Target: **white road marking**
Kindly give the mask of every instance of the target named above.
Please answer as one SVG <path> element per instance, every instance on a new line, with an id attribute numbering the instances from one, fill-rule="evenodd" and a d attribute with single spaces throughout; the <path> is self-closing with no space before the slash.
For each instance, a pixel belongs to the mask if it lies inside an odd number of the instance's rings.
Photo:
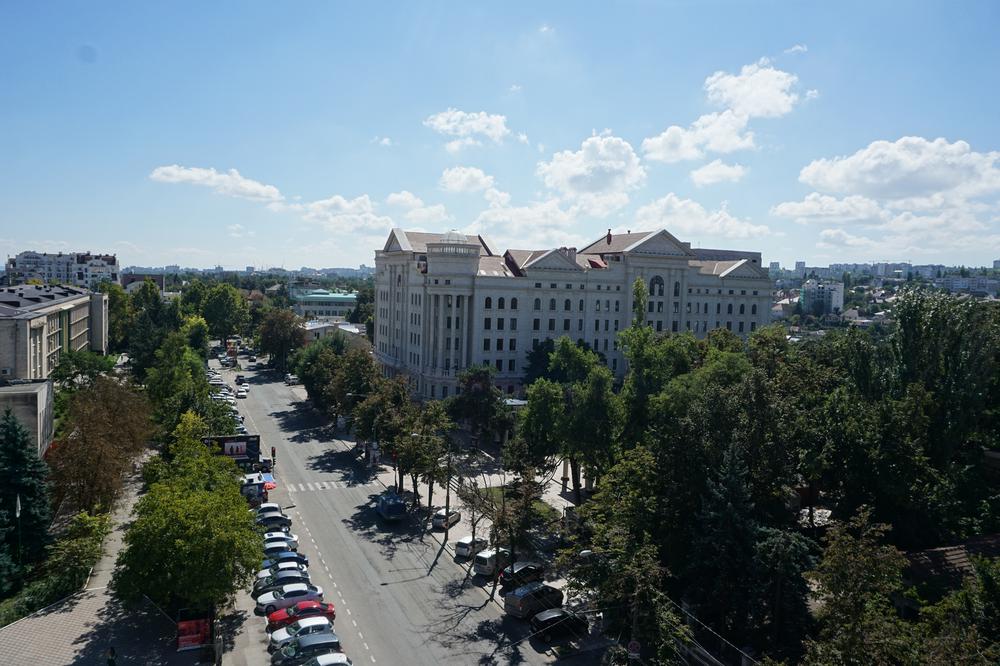
<path id="1" fill-rule="evenodd" d="M 371 662 L 373 663 L 377 662 L 376 661 L 374 657 L 374 656 L 370 656 Z"/>
<path id="2" fill-rule="evenodd" d="M 359 631 L 358 634 L 359 638 L 363 640 L 364 640 L 363 633 Z"/>
<path id="3" fill-rule="evenodd" d="M 355 628 L 357 627 L 357 622 L 352 619 L 352 623 Z M 360 633 L 359 631 L 359 635 L 360 637 Z"/>
<path id="4" fill-rule="evenodd" d="M 368 644 L 363 642 L 364 645 L 366 650 L 369 651 L 370 651 Z"/>
<path id="5" fill-rule="evenodd" d="M 311 491 L 315 490 L 315 488 L 312 483 L 308 483 L 307 481 L 306 485 L 307 485 L 309 490 Z"/>
<path id="6" fill-rule="evenodd" d="M 346 608 L 348 615 L 352 615 L 352 613 L 350 609 L 348 608 L 347 610 Z"/>

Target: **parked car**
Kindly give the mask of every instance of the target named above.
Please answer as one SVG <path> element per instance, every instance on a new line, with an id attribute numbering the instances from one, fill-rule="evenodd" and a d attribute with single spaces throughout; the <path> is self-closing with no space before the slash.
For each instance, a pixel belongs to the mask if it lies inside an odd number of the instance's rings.
<path id="1" fill-rule="evenodd" d="M 471 557 L 488 546 L 488 540 L 481 537 L 476 537 L 474 541 L 472 536 L 468 535 L 455 542 L 455 553 L 456 557 L 461 557 L 466 558 Z"/>
<path id="2" fill-rule="evenodd" d="M 341 652 L 335 652 L 323 655 L 319 655 L 304 662 L 302 666 L 353 666 L 353 661 L 348 658 L 347 655 Z"/>
<path id="3" fill-rule="evenodd" d="M 304 601 L 287 608 L 275 611 L 267 617 L 267 631 L 274 631 L 300 619 L 307 617 L 322 616 L 333 622 L 336 617 L 334 604 L 315 601 Z"/>
<path id="4" fill-rule="evenodd" d="M 280 504 L 275 502 L 267 502 L 262 504 L 254 510 L 258 516 L 270 513 L 279 513 L 283 514 L 283 512 Z"/>
<path id="5" fill-rule="evenodd" d="M 432 516 L 432 527 L 440 529 L 456 524 L 461 518 L 461 513 L 457 510 L 454 509 L 447 513 L 445 509 L 441 508 Z"/>
<path id="6" fill-rule="evenodd" d="M 278 511 L 268 512 L 262 514 L 258 514 L 256 521 L 258 525 L 263 527 L 269 530 L 290 528 L 292 521 L 288 516 Z"/>
<path id="7" fill-rule="evenodd" d="M 245 376 L 242 374 L 237 374 L 234 381 L 238 385 L 242 385 L 246 380 Z"/>
<path id="8" fill-rule="evenodd" d="M 269 651 L 274 651 L 280 649 L 293 639 L 302 636 L 333 631 L 333 625 L 328 618 L 321 616 L 304 617 L 269 634 Z"/>
<path id="9" fill-rule="evenodd" d="M 247 391 L 241 388 L 237 392 L 235 397 L 238 399 L 245 399 L 247 396 Z"/>
<path id="10" fill-rule="evenodd" d="M 528 583 L 543 580 L 544 576 L 544 567 L 540 563 L 528 561 L 520 561 L 512 564 L 504 568 L 501 572 L 499 578 L 499 584 L 504 588 L 515 588 L 520 587 Z"/>
<path id="11" fill-rule="evenodd" d="M 266 555 L 270 549 L 273 553 L 275 548 L 278 552 L 290 550 L 293 551 L 297 551 L 298 545 L 296 542 L 292 542 L 282 539 L 270 539 L 264 541 L 263 546 Z"/>
<path id="12" fill-rule="evenodd" d="M 304 662 L 313 657 L 341 651 L 341 646 L 339 638 L 335 633 L 327 632 L 294 638 L 280 650 L 274 653 L 271 662 L 272 666 L 301 666 Z"/>
<path id="13" fill-rule="evenodd" d="M 299 540 L 298 536 L 294 534 L 281 531 L 277 532 L 268 532 L 263 535 L 265 541 L 275 540 L 279 539 L 284 540 L 290 543 L 298 544 Z"/>
<path id="14" fill-rule="evenodd" d="M 286 585 L 279 589 L 260 596 L 257 600 L 257 610 L 268 615 L 279 609 L 291 606 L 301 601 L 322 601 L 324 591 L 321 587 L 306 583 L 294 583 Z"/>
<path id="15" fill-rule="evenodd" d="M 255 355 L 251 354 L 249 357 L 249 361 L 251 362 L 255 362 L 257 361 L 257 357 Z"/>
<path id="16" fill-rule="evenodd" d="M 510 560 L 510 551 L 502 548 L 485 550 L 477 554 L 474 561 L 473 568 L 474 573 L 478 575 L 489 576 L 493 576 L 498 571 L 509 564 Z"/>
<path id="17" fill-rule="evenodd" d="M 286 550 L 276 554 L 264 560 L 261 566 L 262 569 L 268 568 L 277 564 L 285 562 L 294 562 L 308 566 L 310 561 L 306 555 L 293 551 Z"/>
<path id="18" fill-rule="evenodd" d="M 288 374 L 285 378 L 285 383 L 288 385 L 294 385 L 299 383 L 299 380 L 297 376 L 293 374 Z"/>
<path id="19" fill-rule="evenodd" d="M 302 563 L 291 561 L 287 562 L 280 562 L 266 568 L 261 569 L 256 576 L 257 581 L 268 577 L 282 571 L 307 571 L 308 567 Z"/>
<path id="20" fill-rule="evenodd" d="M 553 638 L 562 635 L 569 635 L 575 637 L 582 637 L 587 635 L 589 631 L 589 623 L 585 617 L 563 608 L 556 608 L 543 611 L 533 616 L 530 621 L 532 633 L 540 636 L 544 642 L 551 642 Z"/>
<path id="21" fill-rule="evenodd" d="M 277 573 L 267 578 L 256 581 L 251 591 L 251 597 L 256 599 L 265 594 L 294 583 L 310 583 L 309 575 L 307 571 L 290 570 Z"/>
<path id="22" fill-rule="evenodd" d="M 377 512 L 384 520 L 391 521 L 401 520 L 406 516 L 407 510 L 406 505 L 404 500 L 396 494 L 391 492 L 385 492 L 377 498 L 376 507 Z"/>
<path id="23" fill-rule="evenodd" d="M 540 582 L 533 582 L 518 588 L 504 596 L 504 608 L 505 612 L 515 617 L 523 618 L 531 616 L 543 610 L 560 607 L 563 601 L 563 591 Z"/>

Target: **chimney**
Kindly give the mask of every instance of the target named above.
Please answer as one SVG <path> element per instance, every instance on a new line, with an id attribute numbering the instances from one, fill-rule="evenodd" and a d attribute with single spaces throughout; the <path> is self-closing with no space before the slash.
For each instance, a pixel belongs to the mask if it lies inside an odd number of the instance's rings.
<path id="1" fill-rule="evenodd" d="M 610 227 L 607 231 L 606 240 L 606 242 L 609 246 L 612 242 L 612 236 Z"/>

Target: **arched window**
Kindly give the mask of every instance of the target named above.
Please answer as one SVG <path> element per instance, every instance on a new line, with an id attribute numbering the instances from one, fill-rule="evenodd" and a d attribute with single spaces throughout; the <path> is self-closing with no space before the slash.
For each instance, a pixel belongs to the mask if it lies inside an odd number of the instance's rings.
<path id="1" fill-rule="evenodd" d="M 535 298 L 534 301 L 533 309 L 537 311 L 541 309 L 541 302 L 539 298 Z"/>
<path id="2" fill-rule="evenodd" d="M 490 297 L 486 297 L 485 300 L 485 309 L 492 309 L 492 298 Z"/>
<path id="3" fill-rule="evenodd" d="M 739 309 L 739 313 L 740 315 L 744 315 L 745 313 L 745 306 L 744 304 L 740 304 Z"/>
<path id="4" fill-rule="evenodd" d="M 512 310 L 516 310 L 518 306 L 518 301 L 516 297 L 511 299 L 510 307 Z"/>
<path id="5" fill-rule="evenodd" d="M 733 314 L 733 304 L 729 303 L 727 307 L 727 313 L 729 314 Z"/>
<path id="6" fill-rule="evenodd" d="M 566 311 L 570 311 L 571 309 L 571 300 L 567 298 L 564 302 L 564 310 Z"/>
<path id="7" fill-rule="evenodd" d="M 659 276 L 655 276 L 650 280 L 649 291 L 649 296 L 663 296 L 664 290 L 664 283 L 663 279 Z"/>
<path id="8" fill-rule="evenodd" d="M 751 307 L 751 313 L 752 315 L 756 315 L 757 313 L 757 306 L 756 304 L 752 304 Z"/>
<path id="9" fill-rule="evenodd" d="M 674 294 L 673 292 L 674 297 L 678 297 L 680 296 L 680 292 L 681 286 L 679 281 L 676 281 L 674 285 Z"/>
<path id="10" fill-rule="evenodd" d="M 501 310 L 505 309 L 505 298 L 501 297 L 498 300 L 497 308 Z"/>
<path id="11" fill-rule="evenodd" d="M 552 298 L 549 303 L 549 310 L 552 311 L 556 310 L 556 299 Z"/>

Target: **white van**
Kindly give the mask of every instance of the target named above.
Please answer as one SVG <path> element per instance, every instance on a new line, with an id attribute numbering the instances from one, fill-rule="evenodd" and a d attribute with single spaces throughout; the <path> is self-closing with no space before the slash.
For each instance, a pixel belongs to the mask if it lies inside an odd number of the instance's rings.
<path id="1" fill-rule="evenodd" d="M 484 550 L 477 554 L 474 561 L 473 570 L 475 574 L 491 577 L 510 563 L 510 552 L 505 548 Z"/>

